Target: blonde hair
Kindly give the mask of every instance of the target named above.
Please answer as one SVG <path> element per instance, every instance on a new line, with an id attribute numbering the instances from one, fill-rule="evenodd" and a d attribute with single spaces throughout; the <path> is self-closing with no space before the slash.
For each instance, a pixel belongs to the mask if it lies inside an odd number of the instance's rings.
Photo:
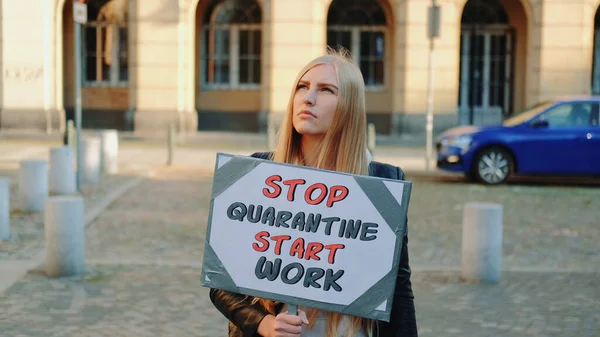
<path id="1" fill-rule="evenodd" d="M 307 64 L 299 73 L 295 80 L 289 100 L 286 113 L 282 122 L 279 133 L 279 140 L 272 159 L 277 162 L 297 164 L 303 163 L 301 148 L 301 135 L 294 129 L 292 121 L 293 113 L 293 103 L 299 81 L 309 70 L 318 65 L 328 64 L 334 67 L 338 82 L 338 100 L 335 110 L 333 119 L 318 149 L 317 161 L 312 165 L 318 168 L 354 174 L 368 175 L 368 154 L 366 146 L 366 125 L 365 86 L 361 71 L 351 58 L 349 52 L 342 48 L 335 50 L 328 48 L 328 54 L 316 58 Z M 349 316 L 350 322 L 349 327 L 344 335 L 351 337 L 362 331 L 371 337 L 375 321 L 359 317 Z M 325 337 L 335 337 L 343 316 L 339 313 L 327 312 L 327 327 Z M 275 302 L 265 299 L 255 298 L 254 303 L 260 303 L 271 313 L 277 316 Z M 318 310 L 313 310 L 308 318 L 310 323 L 309 327 L 313 326 Z"/>
<path id="2" fill-rule="evenodd" d="M 327 54 L 316 58 L 307 64 L 299 73 L 295 80 L 284 117 L 279 132 L 279 140 L 272 159 L 277 162 L 298 164 L 303 162 L 301 150 L 301 135 L 293 128 L 293 103 L 299 81 L 309 70 L 318 65 L 328 64 L 334 67 L 338 82 L 338 100 L 335 110 L 333 119 L 318 150 L 317 159 L 313 166 L 318 168 L 343 172 L 366 175 L 368 171 L 368 166 L 366 142 L 366 127 L 365 86 L 361 71 L 351 59 L 346 49 L 335 50 L 329 48 Z"/>

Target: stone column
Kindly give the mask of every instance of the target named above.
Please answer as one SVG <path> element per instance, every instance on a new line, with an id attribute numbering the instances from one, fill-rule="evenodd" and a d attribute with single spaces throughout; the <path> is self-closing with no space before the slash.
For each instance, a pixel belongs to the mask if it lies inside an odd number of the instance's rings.
<path id="1" fill-rule="evenodd" d="M 26 212 L 43 212 L 48 195 L 48 162 L 41 160 L 37 160 L 27 159 L 20 162 L 18 177 L 18 184 L 19 198 L 21 202 L 22 210 Z"/>
<path id="2" fill-rule="evenodd" d="M 425 137 L 425 130 L 427 106 L 428 55 L 429 51 L 428 26 L 427 20 L 429 1 L 413 0 L 397 1 L 396 10 L 398 16 L 396 24 L 396 77 L 397 81 L 394 111 L 401 114 L 393 117 L 394 125 L 392 129 L 396 133 L 408 133 Z M 459 72 L 460 22 L 462 7 L 454 3 L 437 1 L 442 13 L 440 36 L 435 42 L 433 65 L 434 77 L 434 132 L 455 125 L 457 119 L 456 114 L 458 91 Z"/>
<path id="3" fill-rule="evenodd" d="M 262 105 L 263 117 L 269 124 L 278 127 L 287 106 L 294 80 L 301 69 L 312 59 L 325 53 L 326 47 L 326 22 L 329 0 L 263 0 L 263 64 Z"/>
<path id="4" fill-rule="evenodd" d="M 55 31 L 54 17 L 55 9 L 55 1 L 49 0 L 34 0 L 30 1 L 3 1 L 0 6 L 2 47 L 0 53 L 0 67 L 2 74 L 0 81 L 0 97 L 2 129 L 34 129 L 50 132 L 55 131 L 60 127 L 61 109 L 57 109 L 56 102 L 57 90 L 55 83 L 56 76 L 54 47 Z"/>
<path id="5" fill-rule="evenodd" d="M 135 7 L 131 12 L 135 34 L 132 44 L 135 51 L 135 58 L 132 64 L 133 72 L 136 76 L 136 82 L 131 94 L 132 104 L 135 108 L 134 117 L 134 128 L 137 134 L 166 134 L 170 123 L 174 123 L 177 130 L 186 130 L 186 123 L 189 119 L 185 113 L 186 104 L 182 101 L 185 97 L 184 87 L 186 75 L 182 70 L 185 51 L 185 35 L 184 24 L 187 17 L 181 17 L 185 12 L 180 9 L 179 1 L 147 0 L 139 0 L 129 5 Z"/>
<path id="6" fill-rule="evenodd" d="M 46 210 L 44 214 L 45 254 L 45 269 L 47 277 L 63 277 L 81 275 L 85 272 L 85 217 L 84 200 L 81 195 L 73 195 L 71 196 L 56 196 L 49 198 L 46 202 Z"/>
<path id="7" fill-rule="evenodd" d="M 10 182 L 9 178 L 4 177 L 0 177 L 0 241 L 9 239 L 11 235 L 10 226 Z"/>

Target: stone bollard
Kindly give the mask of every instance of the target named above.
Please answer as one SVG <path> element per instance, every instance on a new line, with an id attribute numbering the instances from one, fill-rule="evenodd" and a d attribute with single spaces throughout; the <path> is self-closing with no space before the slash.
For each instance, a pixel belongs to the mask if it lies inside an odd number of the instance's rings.
<path id="1" fill-rule="evenodd" d="M 0 178 L 0 241 L 10 239 L 10 206 L 9 208 L 10 200 L 10 187 L 9 178 Z"/>
<path id="2" fill-rule="evenodd" d="M 40 212 L 44 210 L 46 200 L 48 196 L 48 162 L 41 160 L 21 160 L 18 178 L 19 192 L 19 196 L 22 203 L 23 211 L 28 212 Z"/>
<path id="3" fill-rule="evenodd" d="M 173 123 L 170 123 L 168 129 L 168 152 L 167 165 L 169 166 L 173 165 L 174 158 L 175 142 L 175 129 Z"/>
<path id="4" fill-rule="evenodd" d="M 76 142 L 77 132 L 72 119 L 67 122 L 66 134 L 67 136 L 67 145 L 71 146 L 74 150 L 76 153 L 76 149 L 77 145 Z"/>
<path id="5" fill-rule="evenodd" d="M 369 151 L 373 154 L 375 152 L 376 142 L 376 131 L 375 126 L 372 122 L 368 124 L 367 141 L 367 147 Z"/>
<path id="6" fill-rule="evenodd" d="M 104 173 L 109 174 L 116 174 L 118 170 L 118 130 L 103 130 L 100 132 L 101 146 L 101 168 Z"/>
<path id="7" fill-rule="evenodd" d="M 100 171 L 100 161 L 101 155 L 100 138 L 96 137 L 90 137 L 81 140 L 81 175 L 82 183 L 96 183 L 99 181 Z"/>
<path id="8" fill-rule="evenodd" d="M 500 204 L 471 202 L 465 205 L 463 212 L 462 245 L 462 265 L 461 272 L 462 278 L 469 282 L 497 283 L 500 279 L 501 275 L 502 253 L 503 221 L 503 206 Z"/>
<path id="9" fill-rule="evenodd" d="M 273 152 L 276 148 L 277 144 L 277 127 L 275 122 L 272 118 L 268 118 L 267 129 L 267 143 L 268 149 Z"/>
<path id="10" fill-rule="evenodd" d="M 84 274 L 85 268 L 85 235 L 84 212 L 84 198 L 78 195 L 72 196 L 55 196 L 47 199 L 44 217 L 45 243 L 46 248 L 45 265 L 45 269 L 47 276 L 52 277 L 71 276 Z"/>
<path id="11" fill-rule="evenodd" d="M 72 194 L 77 192 L 74 156 L 73 148 L 69 146 L 64 146 L 62 147 L 55 147 L 50 149 L 50 163 L 49 186 L 49 194 L 62 195 Z"/>

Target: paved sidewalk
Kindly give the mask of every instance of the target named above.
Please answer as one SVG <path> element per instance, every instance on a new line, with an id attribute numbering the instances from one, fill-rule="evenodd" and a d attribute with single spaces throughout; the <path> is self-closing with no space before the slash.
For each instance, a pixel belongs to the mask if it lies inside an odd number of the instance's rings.
<path id="1" fill-rule="evenodd" d="M 267 150 L 266 140 L 262 135 L 250 134 L 206 133 L 177 144 L 174 153 L 174 164 L 205 167 L 208 162 L 213 166 L 216 152 L 223 152 L 233 154 L 248 155 L 254 152 Z M 119 150 L 121 165 L 128 167 L 156 166 L 166 164 L 168 156 L 168 146 L 166 139 L 136 140 L 122 136 L 119 146 Z M 5 163 L 13 164 L 24 158 L 49 159 L 49 148 L 55 146 L 62 146 L 61 142 L 57 140 L 37 139 L 4 139 L 0 138 L 0 164 Z M 420 172 L 425 170 L 425 151 L 423 147 L 418 147 L 391 145 L 381 145 L 376 148 L 375 159 L 397 165 L 401 165 L 405 171 Z M 94 134 L 88 130 L 87 134 Z M 435 170 L 438 174 L 443 172 Z"/>
<path id="2" fill-rule="evenodd" d="M 41 263 L 44 256 L 44 233 L 43 212 L 23 212 L 18 196 L 18 164 L 14 162 L 2 162 L 0 166 L 0 177 L 8 178 L 10 185 L 9 191 L 10 195 L 9 205 L 10 209 L 10 237 L 5 240 L 0 240 L 0 287 L 0 293 L 25 274 L 28 269 Z M 86 223 L 91 222 L 100 212 L 117 198 L 125 191 L 141 181 L 139 175 L 145 171 L 122 169 L 117 175 L 101 175 L 97 184 L 83 184 L 81 190 L 81 194 L 84 198 L 85 218 Z"/>
<path id="3" fill-rule="evenodd" d="M 597 189 L 559 186 L 515 186 L 487 187 L 471 184 L 415 179 L 409 214 L 409 246 L 420 336 L 566 336 L 600 336 L 600 289 L 597 281 L 600 276 L 600 246 L 596 243 L 600 233 L 597 217 L 600 201 Z M 212 165 L 191 167 L 182 165 L 158 170 L 157 174 L 122 196 L 88 228 L 86 235 L 88 274 L 81 278 L 47 279 L 40 268 L 35 268 L 0 296 L 0 336 L 226 336 L 226 321 L 214 308 L 199 280 L 211 187 Z M 467 284 L 459 279 L 462 204 L 471 200 L 504 203 L 504 274 L 499 286 Z"/>

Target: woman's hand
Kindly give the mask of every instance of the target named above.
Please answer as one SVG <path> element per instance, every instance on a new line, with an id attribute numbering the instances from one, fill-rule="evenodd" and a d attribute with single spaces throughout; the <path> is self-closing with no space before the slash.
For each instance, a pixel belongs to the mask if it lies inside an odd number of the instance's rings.
<path id="1" fill-rule="evenodd" d="M 258 332 L 262 337 L 300 337 L 302 330 L 302 324 L 308 325 L 308 320 L 305 312 L 301 310 L 298 310 L 298 315 L 291 315 L 286 312 L 278 314 L 277 316 L 269 315 L 264 318 L 259 325 Z"/>

